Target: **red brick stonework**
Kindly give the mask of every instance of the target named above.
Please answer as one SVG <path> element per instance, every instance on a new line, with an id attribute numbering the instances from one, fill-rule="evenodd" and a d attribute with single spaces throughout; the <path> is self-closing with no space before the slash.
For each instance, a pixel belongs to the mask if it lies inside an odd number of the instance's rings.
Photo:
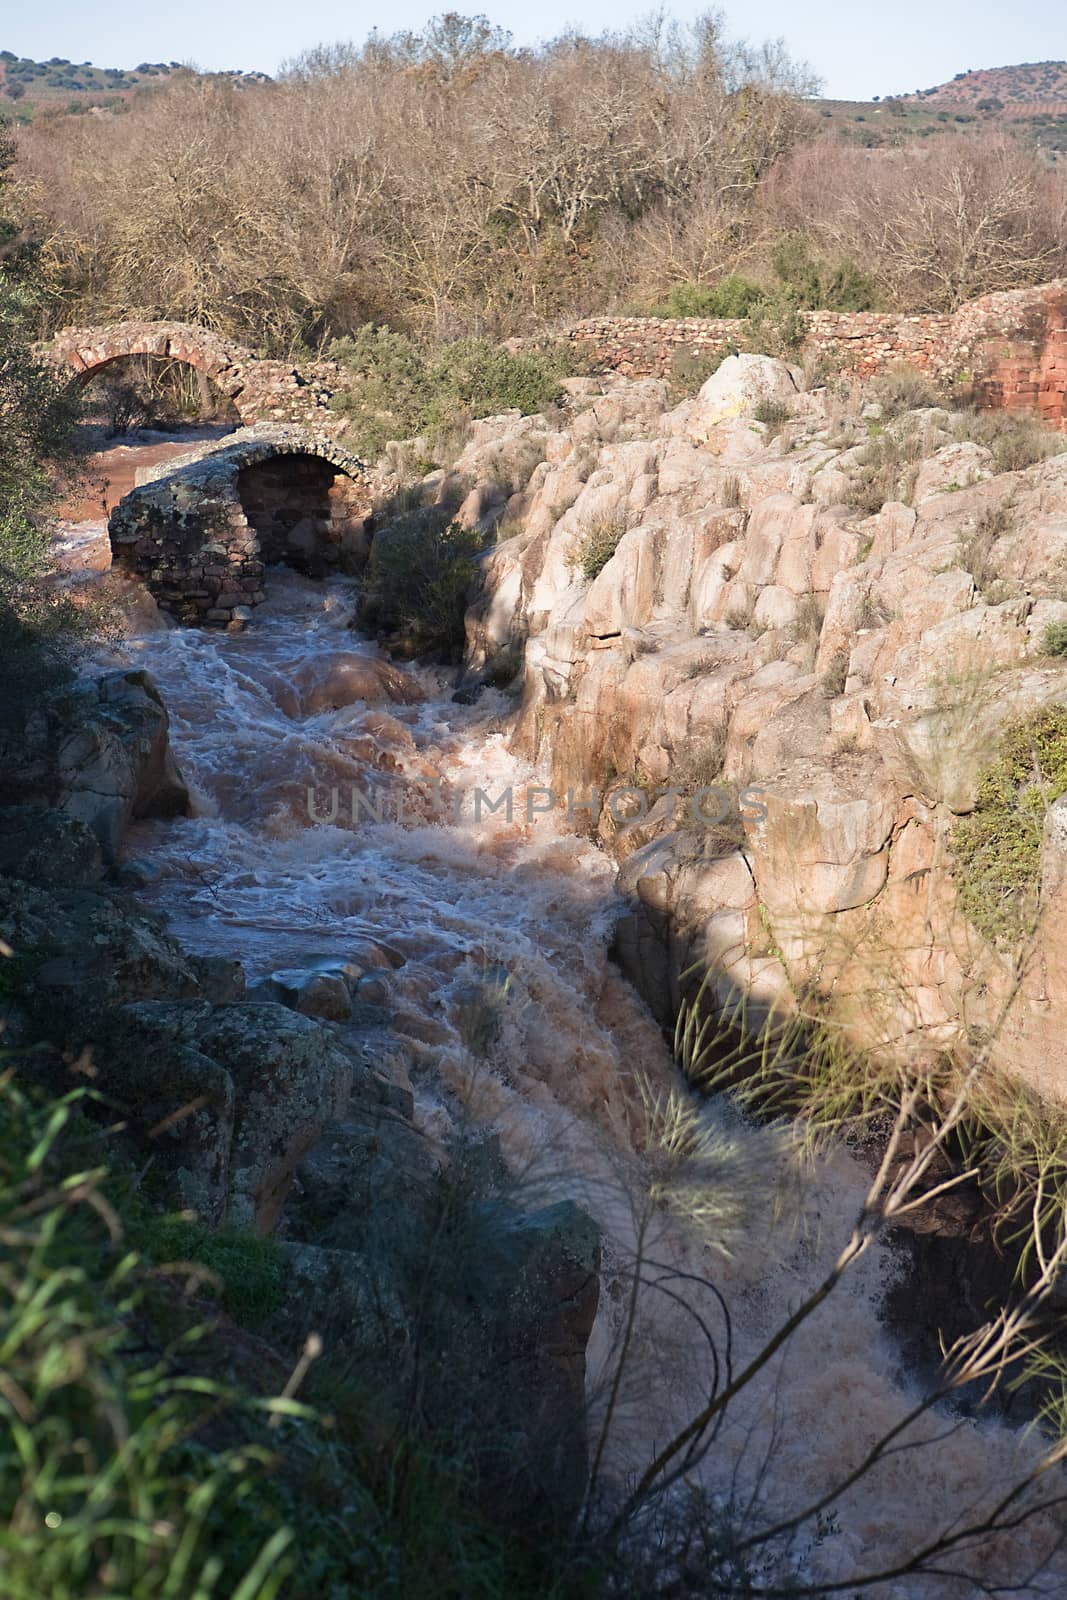
<path id="1" fill-rule="evenodd" d="M 975 385 L 979 402 L 985 407 L 1037 412 L 1047 423 L 1062 428 L 1067 426 L 1067 290 L 1050 286 L 1042 295 L 1041 304 L 1031 307 L 1032 321 L 1029 327 L 1023 326 L 1002 342 L 991 338 L 986 351 L 986 373 Z"/>

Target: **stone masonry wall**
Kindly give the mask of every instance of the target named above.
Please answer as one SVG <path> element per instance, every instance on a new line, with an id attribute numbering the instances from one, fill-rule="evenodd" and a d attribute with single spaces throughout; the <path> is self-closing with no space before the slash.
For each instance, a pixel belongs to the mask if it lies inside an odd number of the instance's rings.
<path id="1" fill-rule="evenodd" d="M 823 358 L 840 373 L 868 377 L 902 362 L 973 392 L 980 405 L 1036 411 L 1056 426 L 1067 426 L 1067 282 L 1060 281 L 1036 288 L 989 295 L 963 306 L 955 315 L 806 312 L 802 353 Z M 566 330 L 565 337 L 598 367 L 633 377 L 667 377 L 678 352 L 712 353 L 742 343 L 751 330 L 746 322 L 726 319 L 602 318 L 585 319 Z"/>
<path id="2" fill-rule="evenodd" d="M 827 356 L 843 371 L 868 376 L 899 360 L 945 376 L 951 368 L 951 317 L 936 315 L 898 317 L 890 314 L 813 312 L 804 314 L 806 329 L 803 351 Z M 723 349 L 743 347 L 751 332 L 748 322 L 729 319 L 696 319 L 595 318 L 584 321 L 567 330 L 566 338 L 599 365 L 633 377 L 669 377 L 673 359 L 678 352 L 714 353 Z"/>
<path id="3" fill-rule="evenodd" d="M 1039 287 L 983 296 L 952 315 L 806 312 L 803 352 L 824 359 L 833 371 L 867 377 L 898 363 L 906 363 L 973 392 L 980 405 L 1035 410 L 1056 426 L 1067 426 L 1067 280 Z M 300 368 L 260 358 L 207 329 L 177 323 L 128 321 L 97 329 L 64 329 L 43 352 L 53 361 L 87 377 L 124 356 L 151 354 L 186 362 L 206 374 L 232 402 L 245 425 L 293 423 L 335 440 L 346 427 L 345 418 L 329 408 L 332 394 L 350 380 L 333 362 L 319 361 Z M 633 377 L 669 377 L 673 358 L 682 350 L 711 353 L 742 342 L 751 332 L 747 322 L 724 319 L 675 319 L 596 317 L 574 324 L 561 335 L 599 367 Z"/>

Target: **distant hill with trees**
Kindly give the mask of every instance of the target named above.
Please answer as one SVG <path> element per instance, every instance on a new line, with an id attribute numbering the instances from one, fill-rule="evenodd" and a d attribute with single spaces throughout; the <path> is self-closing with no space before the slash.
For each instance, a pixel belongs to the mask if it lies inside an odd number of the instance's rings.
<path id="1" fill-rule="evenodd" d="M 929 101 L 986 111 L 1002 111 L 1018 115 L 1036 115 L 1053 107 L 1067 113 L 1067 61 L 1048 61 L 961 72 L 948 82 L 918 92 L 907 99 Z"/>
<path id="2" fill-rule="evenodd" d="M 183 75 L 188 76 L 193 69 L 180 62 L 143 62 L 132 68 L 99 67 L 88 61 L 78 63 L 58 56 L 42 61 L 19 56 L 8 49 L 0 52 L 0 113 L 23 121 L 39 109 L 85 112 L 94 107 L 115 109 L 132 94 L 148 87 L 156 87 Z M 242 82 L 266 81 L 266 75 L 236 70 L 218 75 Z"/>

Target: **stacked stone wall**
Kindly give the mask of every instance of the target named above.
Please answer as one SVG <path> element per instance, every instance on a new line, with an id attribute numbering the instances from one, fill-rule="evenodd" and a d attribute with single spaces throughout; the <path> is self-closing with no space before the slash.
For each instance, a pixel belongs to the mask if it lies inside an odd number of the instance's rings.
<path id="1" fill-rule="evenodd" d="M 920 314 L 807 312 L 802 317 L 804 335 L 797 355 L 816 359 L 828 372 L 869 378 L 897 364 L 910 365 L 988 407 L 1035 411 L 1055 426 L 1067 426 L 1067 284 L 1061 281 L 1036 288 L 988 295 L 966 305 L 954 314 Z M 731 348 L 753 348 L 751 324 L 741 320 L 596 317 L 574 324 L 563 335 L 596 369 L 616 371 L 628 377 L 669 377 L 677 354 L 712 354 Z"/>
<path id="2" fill-rule="evenodd" d="M 835 313 L 819 311 L 802 314 L 804 334 L 798 354 L 814 359 L 828 372 L 869 378 L 898 363 L 911 365 L 986 406 L 1035 411 L 1054 425 L 1067 426 L 1067 281 L 985 296 L 952 314 Z M 102 328 L 63 330 L 45 350 L 51 360 L 87 378 L 112 362 L 134 355 L 149 354 L 183 361 L 205 373 L 231 401 L 245 425 L 297 425 L 333 441 L 343 433 L 346 419 L 330 408 L 331 396 L 350 381 L 333 362 L 319 361 L 300 367 L 261 358 L 207 329 L 175 323 L 129 321 Z M 632 377 L 670 377 L 675 358 L 681 353 L 712 354 L 731 348 L 752 348 L 753 330 L 748 322 L 729 319 L 597 317 L 577 322 L 561 334 L 596 368 Z"/>

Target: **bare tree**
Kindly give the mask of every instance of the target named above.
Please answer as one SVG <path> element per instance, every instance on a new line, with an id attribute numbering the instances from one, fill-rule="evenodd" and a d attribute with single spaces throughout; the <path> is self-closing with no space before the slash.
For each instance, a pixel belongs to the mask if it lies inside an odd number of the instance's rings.
<path id="1" fill-rule="evenodd" d="M 774 224 L 805 229 L 835 251 L 852 258 L 881 284 L 888 304 L 902 308 L 953 309 L 981 293 L 1041 282 L 1063 269 L 1066 259 L 1064 223 L 1067 212 L 1067 189 L 1059 175 L 1008 135 L 985 138 L 950 136 L 890 150 L 860 150 L 827 139 L 798 152 L 767 184 L 764 200 Z"/>
<path id="2" fill-rule="evenodd" d="M 761 177 L 798 138 L 806 120 L 797 96 L 808 82 L 775 45 L 758 52 L 728 44 L 714 16 L 686 30 L 655 23 L 594 39 L 572 32 L 534 51 L 518 51 L 484 18 L 446 14 L 422 32 L 309 51 L 276 83 L 246 86 L 187 76 L 135 101 L 122 117 L 51 119 L 25 131 L 21 143 L 24 190 L 38 213 L 60 316 L 167 315 L 196 319 L 281 354 L 315 345 L 375 318 L 443 335 L 459 330 L 521 331 L 545 316 L 601 301 L 622 272 L 621 234 L 666 217 L 677 238 L 687 211 L 705 220 L 708 242 L 691 220 L 684 245 L 654 278 L 673 281 L 680 271 L 714 272 L 726 255 L 711 218 L 750 212 Z"/>

